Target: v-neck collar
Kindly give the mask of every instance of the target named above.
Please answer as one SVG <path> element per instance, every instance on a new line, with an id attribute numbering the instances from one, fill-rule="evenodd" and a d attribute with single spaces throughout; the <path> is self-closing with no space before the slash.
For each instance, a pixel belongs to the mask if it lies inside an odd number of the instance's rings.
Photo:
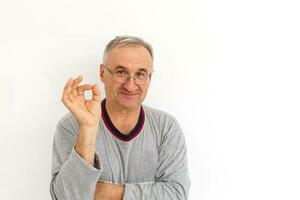
<path id="1" fill-rule="evenodd" d="M 113 124 L 110 118 L 106 109 L 106 99 L 104 99 L 101 104 L 102 110 L 102 118 L 104 122 L 104 123 L 111 133 L 117 138 L 123 141 L 128 142 L 135 138 L 141 131 L 143 127 L 145 119 L 145 116 L 144 111 L 142 105 L 140 112 L 137 124 L 136 125 L 132 131 L 127 135 L 124 134 L 119 131 Z"/>

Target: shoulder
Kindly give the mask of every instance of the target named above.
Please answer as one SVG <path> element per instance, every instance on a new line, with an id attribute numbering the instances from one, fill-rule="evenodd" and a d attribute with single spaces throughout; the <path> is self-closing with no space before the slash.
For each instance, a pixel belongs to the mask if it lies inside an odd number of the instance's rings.
<path id="1" fill-rule="evenodd" d="M 179 123 L 173 115 L 165 111 L 160 110 L 146 105 L 143 105 L 143 107 L 147 120 L 153 125 L 159 128 L 161 131 L 166 132 L 171 128 L 175 126 L 178 127 L 180 127 Z"/>
<path id="2" fill-rule="evenodd" d="M 158 137 L 159 141 L 159 148 L 163 148 L 165 146 L 177 146 L 180 144 L 184 144 L 185 142 L 184 133 L 179 123 L 175 117 L 169 113 L 164 111 L 160 110 L 147 106 L 143 106 L 147 120 L 152 131 L 155 132 Z"/>
<path id="3" fill-rule="evenodd" d="M 169 113 L 152 107 L 145 105 L 143 105 L 143 108 L 146 116 L 154 120 L 165 121 L 172 121 L 176 120 L 174 116 Z"/>

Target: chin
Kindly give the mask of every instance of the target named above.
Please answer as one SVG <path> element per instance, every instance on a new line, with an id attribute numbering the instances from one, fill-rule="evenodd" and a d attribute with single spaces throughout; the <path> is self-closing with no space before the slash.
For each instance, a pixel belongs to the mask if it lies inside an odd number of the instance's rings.
<path id="1" fill-rule="evenodd" d="M 120 97 L 119 100 L 119 104 L 123 106 L 124 107 L 129 108 L 133 108 L 138 107 L 142 104 L 141 103 L 140 99 L 136 97 L 137 98 L 130 98 Z"/>
<path id="2" fill-rule="evenodd" d="M 126 100 L 122 100 L 118 103 L 121 103 L 119 104 L 127 108 L 134 108 L 140 106 L 140 103 L 137 101 L 130 101 Z"/>

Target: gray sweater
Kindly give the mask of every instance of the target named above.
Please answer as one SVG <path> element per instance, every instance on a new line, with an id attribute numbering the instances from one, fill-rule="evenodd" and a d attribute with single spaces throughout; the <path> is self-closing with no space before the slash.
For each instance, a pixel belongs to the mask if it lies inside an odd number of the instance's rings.
<path id="1" fill-rule="evenodd" d="M 53 200 L 90 200 L 94 199 L 94 195 L 96 183 L 100 182 L 125 185 L 123 200 L 187 200 L 191 183 L 188 172 L 187 161 L 187 154 L 184 136 L 182 130 L 177 122 L 173 117 L 166 113 L 143 105 L 137 125 L 129 135 L 123 135 L 113 126 L 105 109 L 105 101 L 102 102 L 102 119 L 100 120 L 96 144 L 96 149 L 95 162 L 94 166 L 87 164 L 77 153 L 74 148 L 79 130 L 79 124 L 71 113 L 66 114 L 59 122 L 56 130 L 53 145 L 52 172 L 52 176 L 50 188 L 51 195 Z"/>

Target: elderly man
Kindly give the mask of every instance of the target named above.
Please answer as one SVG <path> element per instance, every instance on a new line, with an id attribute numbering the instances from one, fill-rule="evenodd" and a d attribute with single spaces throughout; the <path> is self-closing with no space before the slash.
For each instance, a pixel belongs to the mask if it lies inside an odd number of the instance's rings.
<path id="1" fill-rule="evenodd" d="M 176 119 L 168 114 L 142 104 L 146 96 L 153 71 L 153 56 L 151 46 L 139 38 L 131 36 L 124 36 L 113 39 L 106 47 L 103 57 L 103 62 L 100 66 L 100 78 L 105 86 L 106 98 L 102 101 L 98 85 L 80 84 L 84 77 L 80 76 L 75 79 L 70 78 L 65 85 L 61 102 L 71 111 L 58 122 L 53 144 L 52 176 L 50 190 L 52 199 L 59 200 L 88 200 L 92 199 L 99 200 L 155 200 L 187 200 L 191 182 L 188 173 L 185 139 L 182 131 Z M 92 90 L 92 98 L 86 100 L 83 93 L 88 90 Z"/>

